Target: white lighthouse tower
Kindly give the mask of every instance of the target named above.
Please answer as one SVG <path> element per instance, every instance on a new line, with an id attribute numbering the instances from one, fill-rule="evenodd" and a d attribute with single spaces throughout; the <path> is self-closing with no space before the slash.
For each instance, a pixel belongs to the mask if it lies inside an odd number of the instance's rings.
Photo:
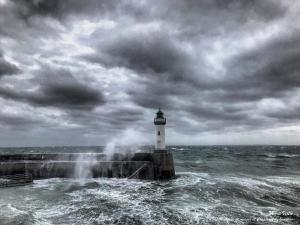
<path id="1" fill-rule="evenodd" d="M 156 114 L 156 118 L 154 118 L 154 123 L 156 127 L 156 138 L 155 149 L 158 150 L 165 150 L 165 130 L 166 118 L 165 118 L 163 113 L 160 108 Z"/>

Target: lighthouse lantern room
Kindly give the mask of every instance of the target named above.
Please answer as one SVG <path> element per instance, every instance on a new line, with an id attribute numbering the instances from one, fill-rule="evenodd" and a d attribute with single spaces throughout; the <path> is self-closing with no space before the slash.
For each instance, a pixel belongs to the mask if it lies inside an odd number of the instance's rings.
<path id="1" fill-rule="evenodd" d="M 156 136 L 155 149 L 158 150 L 165 150 L 165 132 L 166 118 L 165 118 L 163 113 L 159 107 L 158 113 L 157 111 L 156 116 L 154 119 L 154 123 L 156 128 Z"/>

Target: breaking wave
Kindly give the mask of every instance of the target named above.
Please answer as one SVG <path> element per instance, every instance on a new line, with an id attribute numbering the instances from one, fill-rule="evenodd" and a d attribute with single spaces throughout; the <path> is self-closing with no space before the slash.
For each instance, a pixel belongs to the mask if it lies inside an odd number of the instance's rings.
<path id="1" fill-rule="evenodd" d="M 261 156 L 272 158 L 300 158 L 300 154 L 292 154 L 282 153 L 276 154 L 272 153 L 274 154 L 270 153 L 267 153 Z"/>

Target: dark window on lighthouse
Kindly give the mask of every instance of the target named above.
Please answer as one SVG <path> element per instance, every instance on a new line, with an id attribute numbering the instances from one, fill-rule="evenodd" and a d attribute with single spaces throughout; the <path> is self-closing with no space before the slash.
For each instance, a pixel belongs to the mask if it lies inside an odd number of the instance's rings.
<path id="1" fill-rule="evenodd" d="M 158 136 L 160 136 L 160 131 L 158 131 Z"/>

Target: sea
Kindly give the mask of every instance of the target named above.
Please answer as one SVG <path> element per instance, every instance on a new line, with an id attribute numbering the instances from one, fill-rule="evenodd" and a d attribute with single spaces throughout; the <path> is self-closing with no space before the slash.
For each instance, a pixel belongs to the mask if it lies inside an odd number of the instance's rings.
<path id="1" fill-rule="evenodd" d="M 59 225 L 64 224 L 81 225 L 88 224 L 95 225 L 99 224 L 140 225 L 204 225 L 208 224 L 217 225 L 300 225 L 300 146 L 168 146 L 174 157 L 176 175 L 175 179 L 164 181 L 154 181 L 100 178 L 94 179 L 56 179 L 36 180 L 31 185 L 0 189 L 0 225 Z M 41 152 L 102 152 L 104 147 L 45 147 L 41 148 L 0 148 L 0 153 Z"/>

